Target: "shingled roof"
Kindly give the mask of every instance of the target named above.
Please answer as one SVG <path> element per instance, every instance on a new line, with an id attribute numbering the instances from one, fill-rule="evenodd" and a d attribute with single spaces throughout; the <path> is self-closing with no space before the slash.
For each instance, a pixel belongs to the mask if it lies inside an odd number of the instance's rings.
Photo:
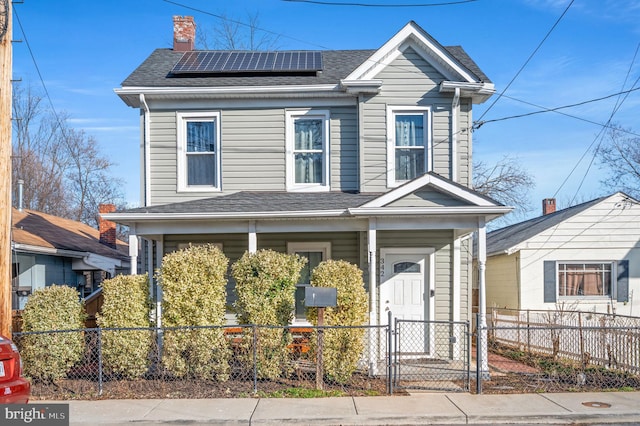
<path id="1" fill-rule="evenodd" d="M 324 66 L 321 72 L 302 75 L 289 74 L 285 75 L 272 74 L 234 75 L 224 74 L 203 76 L 190 74 L 184 75 L 171 75 L 171 70 L 184 53 L 170 49 L 157 49 L 122 82 L 122 87 L 219 87 L 266 86 L 295 85 L 314 85 L 337 84 L 371 56 L 376 50 L 332 50 L 322 51 L 323 62 Z M 445 47 L 455 58 L 475 75 L 479 81 L 490 83 L 489 79 L 460 46 Z"/>
<path id="2" fill-rule="evenodd" d="M 488 255 L 499 254 L 504 252 L 558 224 L 586 210 L 599 203 L 610 196 L 599 198 L 549 214 L 511 225 L 488 233 L 486 246 Z"/>
<path id="3" fill-rule="evenodd" d="M 378 197 L 381 193 L 317 192 L 306 193 L 302 192 L 258 192 L 244 191 L 221 196 L 177 203 L 135 208 L 122 211 L 121 213 L 189 213 L 193 212 L 204 213 L 238 213 L 311 211 L 338 210 L 358 207 Z"/>
<path id="4" fill-rule="evenodd" d="M 129 260 L 128 253 L 128 246 L 121 241 L 117 241 L 117 250 L 100 243 L 100 232 L 96 229 L 83 223 L 31 210 L 21 210 L 13 209 L 12 216 L 12 243 L 48 249 L 54 249 L 96 254 L 114 259 Z"/>

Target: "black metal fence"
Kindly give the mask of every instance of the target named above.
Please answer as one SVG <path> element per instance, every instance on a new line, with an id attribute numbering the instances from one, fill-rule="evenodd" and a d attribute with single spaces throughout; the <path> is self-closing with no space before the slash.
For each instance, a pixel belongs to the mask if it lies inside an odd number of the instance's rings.
<path id="1" fill-rule="evenodd" d="M 199 327 L 103 329 L 99 328 L 62 331 L 14 333 L 13 339 L 21 351 L 26 375 L 31 378 L 33 397 L 61 399 L 124 398 L 187 398 L 236 397 L 258 395 L 282 396 L 291 393 L 320 389 L 330 395 L 376 395 L 389 393 L 389 328 L 384 326 L 340 327 L 272 327 L 252 325 L 239 325 L 230 327 Z M 317 364 L 319 335 L 323 341 L 323 364 Z"/>
<path id="2" fill-rule="evenodd" d="M 311 396 L 321 389 L 324 395 L 377 395 L 422 389 L 431 391 L 497 393 L 555 392 L 611 390 L 640 390 L 640 327 L 499 324 L 491 320 L 488 326 L 472 331 L 468 323 L 456 322 L 393 320 L 390 315 L 388 325 L 353 327 L 323 327 L 301 326 L 275 327 L 244 325 L 219 327 L 121 328 L 14 333 L 13 337 L 21 352 L 27 377 L 31 378 L 33 399 L 160 398 L 214 398 L 256 396 Z"/>

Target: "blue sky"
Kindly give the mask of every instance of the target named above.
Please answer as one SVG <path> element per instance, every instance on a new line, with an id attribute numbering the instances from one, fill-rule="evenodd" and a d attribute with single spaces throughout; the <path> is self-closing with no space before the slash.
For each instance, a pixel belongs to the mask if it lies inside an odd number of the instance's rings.
<path id="1" fill-rule="evenodd" d="M 561 16 L 572 0 L 481 0 L 429 7 L 417 5 L 451 3 L 457 0 L 326 0 L 335 3 L 395 4 L 395 7 L 375 7 L 324 5 L 298 1 L 266 0 L 174 0 L 120 0 L 98 1 L 76 0 L 26 0 L 14 7 L 25 34 L 14 17 L 14 40 L 28 40 L 13 45 L 14 78 L 40 88 L 41 84 L 31 52 L 56 109 L 70 114 L 69 124 L 94 136 L 107 156 L 116 164 L 113 174 L 125 180 L 126 199 L 133 207 L 139 204 L 139 112 L 126 106 L 112 91 L 156 48 L 172 47 L 172 15 L 193 15 L 199 28 L 211 29 L 222 24 L 218 15 L 247 23 L 250 15 L 257 16 L 259 28 L 278 35 L 278 49 L 366 49 L 379 47 L 412 19 L 444 45 L 462 45 L 495 84 L 498 94 L 504 90 Z M 492 105 L 497 96 L 474 108 L 474 119 L 491 120 L 474 133 L 474 159 L 492 163 L 507 155 L 517 158 L 537 181 L 531 195 L 532 215 L 539 215 L 542 198 L 555 196 L 562 208 L 574 198 L 582 202 L 618 190 L 600 185 L 603 171 L 595 164 L 588 168 L 593 156 L 589 150 L 601 128 L 596 123 L 606 123 L 614 107 L 615 97 L 562 111 L 577 118 L 550 112 L 517 119 L 503 118 L 540 110 L 523 102 L 550 108 L 577 103 L 630 89 L 640 74 L 640 57 L 632 62 L 640 41 L 640 0 L 576 0 L 502 98 Z M 612 121 L 640 132 L 640 91 L 630 93 Z"/>

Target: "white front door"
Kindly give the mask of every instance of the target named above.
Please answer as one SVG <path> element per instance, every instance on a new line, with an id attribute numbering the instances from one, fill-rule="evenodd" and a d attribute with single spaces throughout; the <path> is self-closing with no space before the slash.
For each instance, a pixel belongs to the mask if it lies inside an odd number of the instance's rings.
<path id="1" fill-rule="evenodd" d="M 426 249 L 381 249 L 382 265 L 380 288 L 380 324 L 388 324 L 388 312 L 392 312 L 392 318 L 406 320 L 427 321 L 431 319 L 431 286 L 430 255 L 434 251 Z M 408 330 L 409 337 L 400 341 L 400 351 L 405 353 L 428 352 L 429 344 L 428 327 L 423 323 L 416 323 L 415 325 L 407 324 Z"/>

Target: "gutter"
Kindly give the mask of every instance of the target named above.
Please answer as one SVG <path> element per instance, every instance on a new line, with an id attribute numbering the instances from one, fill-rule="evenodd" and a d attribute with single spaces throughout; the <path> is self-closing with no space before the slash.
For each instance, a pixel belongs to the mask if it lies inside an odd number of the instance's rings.
<path id="1" fill-rule="evenodd" d="M 328 84 L 324 85 L 270 86 L 215 87 L 161 87 L 139 86 L 123 87 L 114 89 L 114 92 L 126 102 L 130 106 L 135 107 L 139 107 L 139 95 L 154 96 L 165 96 L 169 97 L 176 96 L 184 97 L 189 95 L 196 96 L 200 98 L 212 97 L 229 98 L 254 98 L 258 95 L 269 96 L 274 96 L 303 97 L 307 98 L 313 94 L 325 96 L 347 96 L 352 97 L 338 84 Z"/>
<path id="2" fill-rule="evenodd" d="M 460 91 L 460 95 L 464 97 L 471 97 L 473 102 L 477 104 L 482 103 L 489 99 L 495 92 L 495 87 L 493 83 L 479 82 L 475 83 L 469 82 L 464 82 L 445 81 L 441 82 L 439 91 L 442 93 Z"/>

